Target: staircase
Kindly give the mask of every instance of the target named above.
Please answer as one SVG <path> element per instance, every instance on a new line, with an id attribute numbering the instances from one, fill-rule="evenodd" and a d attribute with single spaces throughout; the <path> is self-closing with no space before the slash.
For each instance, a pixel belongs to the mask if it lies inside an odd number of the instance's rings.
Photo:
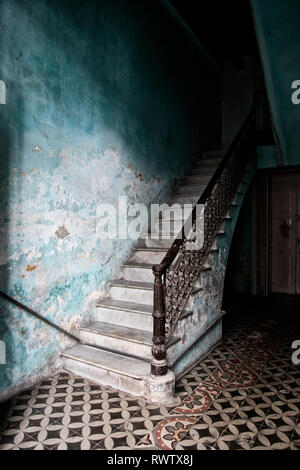
<path id="1" fill-rule="evenodd" d="M 154 231 L 158 239 L 148 238 L 139 242 L 122 268 L 122 279 L 110 281 L 110 299 L 98 302 L 94 320 L 86 327 L 81 327 L 79 331 L 81 343 L 63 353 L 65 369 L 104 385 L 138 396 L 147 397 L 149 390 L 148 382 L 152 355 L 153 317 L 154 280 L 152 266 L 162 261 L 173 242 L 175 237 L 182 228 L 184 221 L 182 217 L 177 218 L 176 210 L 171 220 L 173 224 L 173 236 L 168 239 L 163 239 L 170 220 L 170 214 L 162 212 L 162 217 L 156 219 Z M 225 153 L 221 151 L 203 153 L 195 162 L 190 175 L 176 187 L 170 204 L 191 204 L 191 209 L 197 201 L 215 172 Z M 185 349 L 185 340 L 182 336 L 186 331 L 179 326 L 191 324 L 193 310 L 186 308 L 181 313 L 177 327 L 167 343 L 167 356 L 169 368 L 173 366 L 177 376 L 181 375 L 192 364 L 191 360 L 184 361 Z M 189 304 L 198 298 L 205 285 L 200 280 L 194 286 Z M 200 356 L 206 354 L 221 337 L 218 333 L 216 340 L 200 351 Z M 205 277 L 211 269 L 210 264 L 205 262 L 201 271 Z M 217 239 L 210 251 L 215 258 L 218 254 Z M 223 237 L 225 225 L 220 228 L 219 235 Z M 230 221 L 230 215 L 224 218 Z M 201 359 L 197 353 L 197 360 Z"/>

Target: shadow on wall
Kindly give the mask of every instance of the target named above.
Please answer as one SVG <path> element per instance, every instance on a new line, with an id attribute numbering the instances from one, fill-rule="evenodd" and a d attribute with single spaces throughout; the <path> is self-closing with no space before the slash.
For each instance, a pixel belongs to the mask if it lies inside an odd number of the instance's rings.
<path id="1" fill-rule="evenodd" d="M 193 125 L 198 122 L 197 139 L 200 149 L 218 147 L 220 134 L 220 78 L 216 71 L 190 42 L 160 3 L 147 0 L 87 0 L 42 0 L 37 4 L 36 0 L 2 0 L 0 4 L 0 78 L 7 84 L 7 105 L 0 105 L 1 232 L 0 251 L 0 289 L 71 332 L 81 322 L 88 322 L 93 312 L 90 306 L 105 289 L 108 281 L 119 274 L 119 269 L 134 243 L 127 240 L 99 240 L 96 235 L 97 209 L 100 203 L 116 203 L 119 196 L 128 196 L 129 202 L 164 202 L 175 179 L 181 179 L 190 166 L 193 155 Z M 0 366 L 0 392 L 36 376 L 59 358 L 59 352 L 70 344 L 62 337 L 24 312 L 1 300 L 0 337 L 7 345 L 7 366 Z M 57 229 L 65 225 L 68 236 L 58 240 Z"/>
<path id="2" fill-rule="evenodd" d="M 21 158 L 23 153 L 24 104 L 23 95 L 24 91 L 21 84 L 8 78 L 1 65 L 2 62 L 0 54 L 0 78 L 5 84 L 6 95 L 4 104 L 0 104 L 0 219 L 0 290 L 6 293 L 9 291 L 10 281 L 10 273 L 13 268 L 14 262 L 9 259 L 10 222 L 11 208 L 10 193 L 14 192 L 18 193 L 18 180 L 12 181 L 11 176 L 13 173 L 19 171 L 14 166 L 14 161 Z M 0 359 L 0 386 L 5 383 L 8 386 L 13 383 L 12 365 L 16 364 L 18 360 L 15 355 L 15 350 L 20 349 L 20 345 L 15 343 L 16 338 L 13 338 L 10 327 L 12 310 L 7 302 L 0 297 L 0 341 L 2 341 L 2 353 Z M 0 51 L 5 52 L 2 42 L 3 35 L 1 33 L 0 38 Z M 11 59 L 17 61 L 21 58 L 16 56 Z M 0 10 L 0 24 L 3 25 L 1 15 L 1 7 Z"/>

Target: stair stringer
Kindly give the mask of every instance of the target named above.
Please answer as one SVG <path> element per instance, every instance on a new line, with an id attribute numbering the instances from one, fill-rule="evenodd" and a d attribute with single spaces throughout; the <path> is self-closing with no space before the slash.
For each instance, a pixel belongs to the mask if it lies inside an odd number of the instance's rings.
<path id="1" fill-rule="evenodd" d="M 240 189 L 236 194 L 234 202 L 230 209 L 230 217 L 224 218 L 224 233 L 220 233 L 217 237 L 215 246 L 209 255 L 207 264 L 211 269 L 205 268 L 201 271 L 196 283 L 195 293 L 191 294 L 184 310 L 193 312 L 190 315 L 180 318 L 172 334 L 181 340 L 167 349 L 167 355 L 168 365 L 178 379 L 204 357 L 218 344 L 222 337 L 222 318 L 225 312 L 222 311 L 222 302 L 226 269 L 231 243 L 234 231 L 245 196 L 255 173 L 256 167 L 254 163 L 248 166 L 246 174 Z"/>

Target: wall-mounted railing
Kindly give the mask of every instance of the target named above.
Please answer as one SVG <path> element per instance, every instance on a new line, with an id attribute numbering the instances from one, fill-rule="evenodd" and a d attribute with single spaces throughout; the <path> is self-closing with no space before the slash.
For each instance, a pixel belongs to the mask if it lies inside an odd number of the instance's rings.
<path id="1" fill-rule="evenodd" d="M 49 320 L 41 315 L 30 308 L 24 305 L 15 299 L 11 297 L 5 293 L 1 291 L 0 292 L 0 297 L 1 297 L 26 312 L 35 317 L 41 321 L 47 324 L 61 333 L 69 337 L 73 340 L 80 342 L 80 339 L 74 335 Z"/>

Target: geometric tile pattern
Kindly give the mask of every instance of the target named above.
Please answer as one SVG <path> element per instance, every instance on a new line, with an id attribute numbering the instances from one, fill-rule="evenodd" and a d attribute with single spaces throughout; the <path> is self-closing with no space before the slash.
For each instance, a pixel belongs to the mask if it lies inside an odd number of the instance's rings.
<path id="1" fill-rule="evenodd" d="M 295 337 L 295 331 L 290 337 L 286 332 L 282 335 L 274 322 L 264 322 L 259 325 L 254 321 L 242 321 L 225 333 L 221 344 L 202 361 L 176 383 L 176 405 L 171 407 L 150 404 L 145 401 L 96 384 L 88 380 L 63 371 L 38 384 L 34 388 L 19 395 L 14 402 L 0 439 L 0 450 L 17 449 L 97 450 L 146 449 L 180 450 L 293 449 L 298 450 L 300 446 L 300 385 L 299 368 L 291 363 L 291 344 Z"/>

